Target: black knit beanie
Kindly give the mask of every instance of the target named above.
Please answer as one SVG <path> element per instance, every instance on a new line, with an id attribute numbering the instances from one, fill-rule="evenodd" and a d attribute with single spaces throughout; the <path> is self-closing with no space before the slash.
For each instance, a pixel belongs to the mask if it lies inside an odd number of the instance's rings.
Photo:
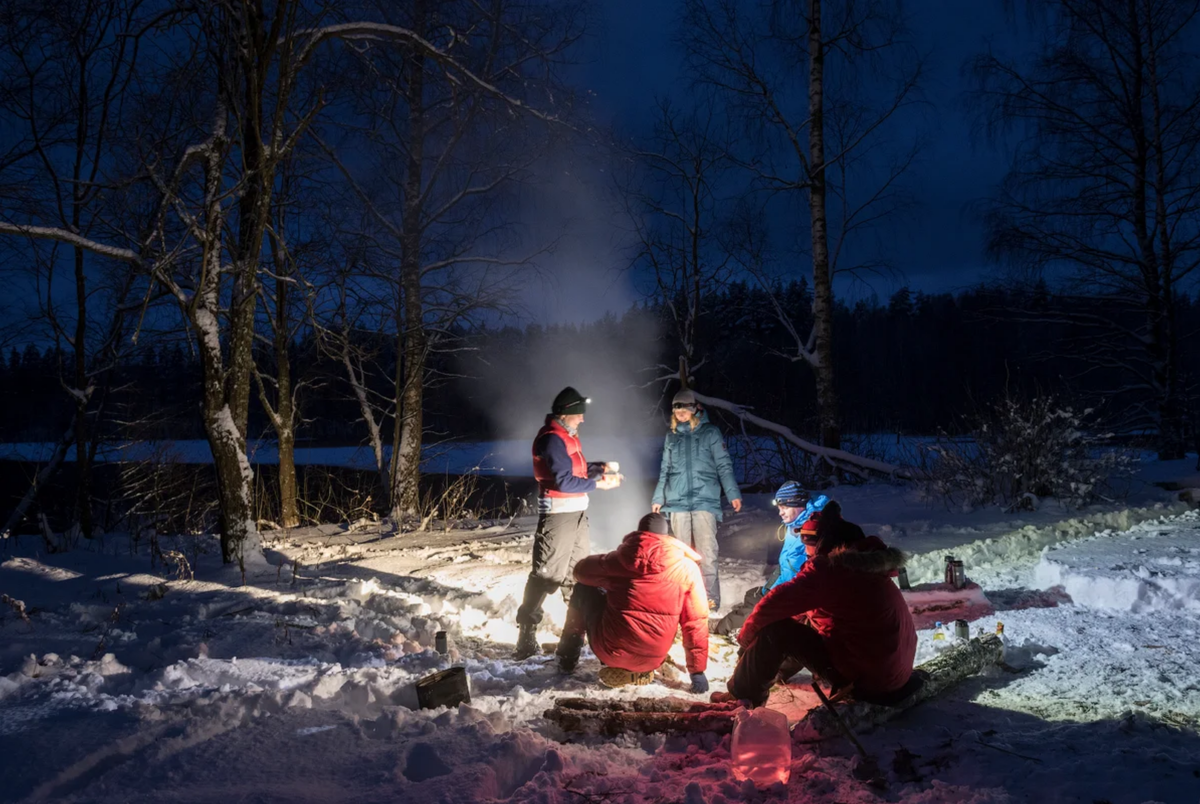
<path id="1" fill-rule="evenodd" d="M 586 406 L 590 401 L 572 387 L 565 387 L 554 399 L 551 411 L 553 415 L 564 415 L 583 414 L 586 410 Z"/>
<path id="2" fill-rule="evenodd" d="M 641 518 L 638 524 L 638 530 L 641 532 L 649 532 L 664 535 L 669 533 L 668 519 L 661 513 L 649 513 Z"/>

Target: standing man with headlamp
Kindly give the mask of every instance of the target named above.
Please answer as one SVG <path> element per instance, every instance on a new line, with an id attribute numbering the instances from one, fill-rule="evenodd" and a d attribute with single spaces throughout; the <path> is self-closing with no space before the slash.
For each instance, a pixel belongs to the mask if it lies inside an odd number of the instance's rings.
<path id="1" fill-rule="evenodd" d="M 620 474 L 605 474 L 606 463 L 588 463 L 583 455 L 577 429 L 583 422 L 589 400 L 572 387 L 566 387 L 554 398 L 551 411 L 533 442 L 533 472 L 539 486 L 539 518 L 534 538 L 532 566 L 517 617 L 519 633 L 513 659 L 522 660 L 541 652 L 535 633 L 543 617 L 542 606 L 547 596 L 560 588 L 568 601 L 574 582 L 574 567 L 579 560 L 591 552 L 587 511 L 590 491 L 614 489 L 620 485 Z"/>

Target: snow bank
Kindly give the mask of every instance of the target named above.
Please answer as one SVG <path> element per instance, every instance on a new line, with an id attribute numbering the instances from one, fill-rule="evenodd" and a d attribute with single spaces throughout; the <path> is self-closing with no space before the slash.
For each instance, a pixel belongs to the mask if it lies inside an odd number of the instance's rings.
<path id="1" fill-rule="evenodd" d="M 1157 612 L 1200 612 L 1200 512 L 1192 511 L 1168 524 L 1164 519 L 1143 523 L 1125 535 L 1105 531 L 1073 543 L 1054 547 L 1044 552 L 1035 570 L 1035 585 L 1044 589 L 1061 586 L 1076 604 L 1138 613 Z"/>
<path id="2" fill-rule="evenodd" d="M 911 554 L 907 565 L 910 579 L 914 582 L 939 580 L 943 576 L 945 555 L 952 555 L 963 561 L 967 577 L 977 581 L 985 577 L 991 585 L 1007 583 L 1011 585 L 1019 584 L 1026 571 L 1037 562 L 1043 550 L 1047 547 L 1088 537 L 1098 532 L 1110 533 L 1127 531 L 1143 522 L 1162 523 L 1170 515 L 1185 512 L 1186 505 L 1168 506 L 1161 502 L 1147 507 L 1089 513 L 1064 519 L 1043 526 L 1027 525 L 996 537 L 955 544 L 952 540 L 928 552 Z M 897 545 L 905 547 L 904 540 Z"/>

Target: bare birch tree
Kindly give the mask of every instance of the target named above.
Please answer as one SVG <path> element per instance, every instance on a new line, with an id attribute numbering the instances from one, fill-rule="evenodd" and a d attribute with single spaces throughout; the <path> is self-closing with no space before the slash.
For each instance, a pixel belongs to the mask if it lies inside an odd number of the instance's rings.
<path id="1" fill-rule="evenodd" d="M 624 148 L 631 162 L 631 175 L 623 178 L 621 189 L 638 246 L 631 269 L 652 279 L 649 295 L 669 313 L 679 347 L 684 381 L 702 367 L 706 358 L 700 354 L 703 308 L 706 299 L 730 277 L 733 259 L 721 235 L 745 183 L 738 187 L 729 129 L 713 105 L 703 104 L 703 110 L 682 111 L 666 101 L 659 101 L 657 122 L 645 142 Z M 669 375 L 676 368 L 662 365 Z"/>
<path id="2" fill-rule="evenodd" d="M 447 29 L 440 43 L 429 40 L 421 30 L 377 20 L 348 21 L 341 5 L 310 0 L 214 0 L 199 7 L 165 4 L 151 27 L 157 49 L 154 64 L 138 77 L 140 94 L 124 129 L 120 158 L 125 166 L 123 188 L 128 209 L 140 213 L 140 220 L 94 234 L 80 232 L 37 212 L 0 222 L 0 235 L 47 239 L 125 263 L 151 277 L 173 298 L 196 344 L 202 369 L 202 415 L 216 470 L 223 560 L 240 563 L 260 553 L 260 539 L 253 513 L 251 468 L 245 451 L 253 368 L 252 350 L 263 263 L 263 242 L 271 221 L 278 169 L 325 107 L 319 83 L 300 83 L 309 70 L 321 70 L 331 42 L 354 41 L 363 49 L 397 47 L 435 74 L 453 76 L 452 83 L 489 97 L 508 109 L 525 109 L 524 99 L 508 95 L 460 62 L 454 48 L 460 35 Z"/>
<path id="3" fill-rule="evenodd" d="M 418 1 L 386 12 L 428 40 L 447 43 L 446 52 L 462 59 L 478 77 L 507 96 L 447 78 L 436 61 L 420 49 L 370 51 L 362 59 L 363 80 L 353 108 L 327 151 L 338 161 L 349 195 L 364 212 L 370 243 L 366 250 L 373 276 L 391 290 L 386 295 L 375 286 L 369 292 L 382 298 L 395 348 L 390 409 L 369 411 L 370 396 L 364 386 L 355 388 L 373 439 L 382 436 L 384 419 L 392 421 L 388 473 L 389 511 L 396 520 L 416 512 L 424 425 L 424 391 L 431 378 L 429 359 L 433 349 L 445 348 L 450 327 L 479 310 L 505 305 L 516 277 L 511 269 L 521 266 L 539 247 L 521 248 L 512 231 L 517 186 L 524 182 L 556 133 L 543 115 L 514 115 L 512 98 L 562 116 L 569 109 L 570 93 L 560 83 L 558 61 L 579 35 L 577 6 L 573 3 L 441 2 Z M 361 369 L 343 352 L 351 384 L 362 382 Z M 341 151 L 359 155 L 352 161 L 336 157 Z"/>
<path id="4" fill-rule="evenodd" d="M 0 158 L 0 199 L 4 220 L 37 217 L 85 238 L 105 228 L 111 175 L 110 142 L 137 66 L 144 3 L 138 0 L 50 5 L 19 0 L 6 4 L 0 16 L 0 108 L 7 123 Z M 104 378 L 122 352 L 134 277 L 125 264 L 91 254 L 80 244 L 41 243 L 11 239 L 4 244 L 27 269 L 20 281 L 36 290 L 38 337 L 49 339 L 69 358 L 69 365 L 59 367 L 60 379 L 74 406 L 73 419 L 56 454 L 64 457 L 71 442 L 75 444 L 77 475 L 74 518 L 85 538 L 93 536 L 92 465 L 98 444 L 99 416 L 107 388 Z M 20 519 L 36 491 L 36 482 L 5 531 Z"/>
<path id="5" fill-rule="evenodd" d="M 1175 306 L 1200 263 L 1200 49 L 1195 43 L 1200 27 L 1200 3 L 1195 0 L 1050 0 L 1025 4 L 1039 13 L 1040 47 L 1025 63 L 989 51 L 972 62 L 984 122 L 993 134 L 1014 136 L 1012 164 L 1002 185 L 984 209 L 990 254 L 1029 269 L 1062 291 L 1071 304 L 1055 316 L 1094 334 L 1072 352 L 1092 369 L 1117 370 L 1124 381 L 1111 390 L 1143 412 L 1138 423 L 1156 429 L 1160 459 L 1181 459 L 1186 448 Z"/>
<path id="6" fill-rule="evenodd" d="M 812 263 L 813 323 L 808 334 L 796 333 L 796 359 L 812 368 L 816 381 L 820 444 L 835 451 L 841 443 L 833 354 L 834 271 L 830 247 L 830 169 L 846 163 L 858 149 L 877 141 L 896 112 L 913 101 L 922 66 L 911 50 L 898 0 L 783 0 L 751 4 L 728 0 L 686 0 L 684 41 L 697 83 L 716 90 L 745 125 L 748 137 L 758 148 L 741 159 L 768 195 L 802 202 L 806 210 L 809 255 Z M 854 108 L 858 113 L 844 117 L 837 149 L 828 152 L 829 114 Z M 858 91 L 875 100 L 867 105 L 851 105 L 846 101 Z"/>

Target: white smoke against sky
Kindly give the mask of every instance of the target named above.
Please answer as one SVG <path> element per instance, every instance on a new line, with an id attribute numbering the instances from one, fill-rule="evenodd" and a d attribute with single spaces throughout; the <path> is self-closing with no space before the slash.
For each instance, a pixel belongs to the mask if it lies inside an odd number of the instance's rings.
<path id="1" fill-rule="evenodd" d="M 472 391 L 500 438 L 532 441 L 550 411 L 552 399 L 567 385 L 593 400 L 579 433 L 588 461 L 619 461 L 627 480 L 619 490 L 593 492 L 589 510 L 593 550 L 612 549 L 648 510 L 666 426 L 655 407 L 662 389 L 656 385 L 642 388 L 653 375 L 646 370 L 657 361 L 660 333 L 649 321 L 635 327 L 623 326 L 611 338 L 598 335 L 586 339 L 574 332 L 536 339 L 530 349 L 516 355 L 486 348 L 466 372 L 477 378 Z M 597 321 L 607 314 L 623 315 L 638 301 L 628 270 L 633 243 L 603 169 L 593 166 L 582 172 L 576 160 L 560 158 L 549 168 L 535 198 L 522 208 L 529 238 L 557 240 L 554 250 L 539 260 L 538 271 L 531 274 L 523 305 L 524 323 L 578 325 Z"/>
<path id="2" fill-rule="evenodd" d="M 531 444 L 550 411 L 553 398 L 568 385 L 592 400 L 579 433 L 585 457 L 590 461 L 618 461 L 627 481 L 617 490 L 592 492 L 589 513 L 594 551 L 612 549 L 624 534 L 635 529 L 638 519 L 648 512 L 665 429 L 661 415 L 654 410 L 659 389 L 638 387 L 645 381 L 645 368 L 651 363 L 658 333 L 649 326 L 618 341 L 601 337 L 586 340 L 573 332 L 540 339 L 532 348 L 506 356 L 484 353 L 489 365 L 478 371 L 475 397 L 486 400 L 485 411 L 500 438 L 527 441 Z"/>

